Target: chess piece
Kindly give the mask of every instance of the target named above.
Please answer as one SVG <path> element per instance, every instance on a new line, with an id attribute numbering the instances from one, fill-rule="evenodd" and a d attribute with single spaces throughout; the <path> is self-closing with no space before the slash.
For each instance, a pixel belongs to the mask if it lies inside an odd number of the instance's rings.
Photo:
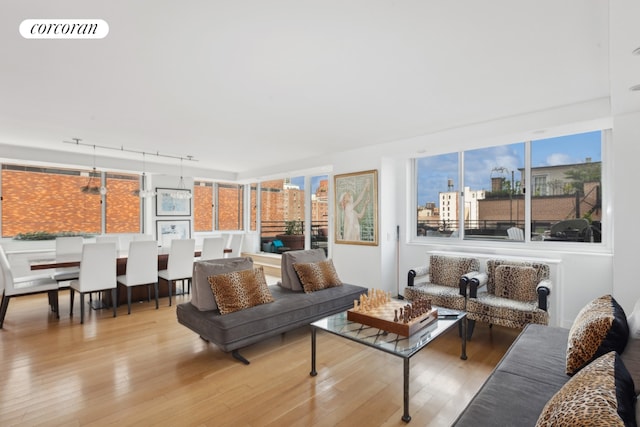
<path id="1" fill-rule="evenodd" d="M 398 322 L 399 318 L 398 320 L 398 310 L 396 309 L 394 309 L 394 315 L 395 313 L 394 322 Z"/>

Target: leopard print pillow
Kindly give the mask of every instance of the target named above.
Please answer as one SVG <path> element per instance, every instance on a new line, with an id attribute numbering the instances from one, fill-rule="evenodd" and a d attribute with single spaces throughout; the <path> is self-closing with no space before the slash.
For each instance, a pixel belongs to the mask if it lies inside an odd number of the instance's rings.
<path id="1" fill-rule="evenodd" d="M 629 332 L 626 316 L 622 308 L 611 295 L 605 295 L 592 301 L 580 310 L 570 330 L 566 354 L 566 374 L 572 375 L 596 358 L 612 350 L 621 355 L 627 343 Z"/>
<path id="2" fill-rule="evenodd" d="M 635 411 L 635 397 L 633 380 L 616 352 L 611 351 L 593 361 L 574 376 L 548 401 L 537 421 L 536 427 L 567 426 L 636 426 Z"/>
<path id="3" fill-rule="evenodd" d="M 495 295 L 501 297 L 525 302 L 529 302 L 537 300 L 537 294 L 536 290 L 537 284 L 537 271 L 532 267 L 527 266 L 505 265 L 499 265 L 495 271 Z"/>
<path id="4" fill-rule="evenodd" d="M 328 260 L 311 263 L 294 263 L 293 267 L 297 274 L 305 292 L 305 293 L 309 293 L 328 288 L 342 285 L 342 283 L 338 276 L 332 261 L 333 260 L 329 259 Z"/>
<path id="5" fill-rule="evenodd" d="M 210 285 L 221 314 L 227 314 L 258 305 L 273 302 L 274 300 L 267 285 L 262 266 L 249 270 L 242 270 L 208 277 L 208 281 Z"/>

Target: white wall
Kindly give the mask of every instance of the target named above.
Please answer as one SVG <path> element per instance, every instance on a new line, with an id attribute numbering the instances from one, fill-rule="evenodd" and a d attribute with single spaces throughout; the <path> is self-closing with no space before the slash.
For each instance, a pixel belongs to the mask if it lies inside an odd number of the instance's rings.
<path id="1" fill-rule="evenodd" d="M 612 210 L 614 230 L 613 288 L 613 295 L 623 307 L 626 313 L 630 313 L 635 303 L 640 297 L 640 277 L 638 264 L 640 260 L 638 248 L 640 241 L 640 222 L 637 198 L 633 192 L 637 186 L 638 172 L 640 161 L 640 112 L 615 117 L 614 121 L 613 144 L 613 184 L 612 188 L 614 201 Z"/>

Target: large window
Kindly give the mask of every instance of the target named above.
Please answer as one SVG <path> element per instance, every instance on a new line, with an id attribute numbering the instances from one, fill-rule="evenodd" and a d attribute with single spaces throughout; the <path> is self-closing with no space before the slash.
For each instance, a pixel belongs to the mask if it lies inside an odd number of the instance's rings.
<path id="1" fill-rule="evenodd" d="M 475 240 L 592 242 L 601 242 L 602 200 L 601 166 L 602 132 L 598 131 L 548 139 L 524 142 L 415 159 L 417 199 L 416 236 L 461 238 Z M 459 185 L 458 180 L 460 164 L 465 165 Z M 528 212 L 531 221 L 525 221 Z"/>
<path id="2" fill-rule="evenodd" d="M 215 230 L 243 230 L 243 201 L 244 187 L 240 185 L 228 183 L 216 183 L 204 181 L 196 181 L 194 184 L 194 230 L 197 232 L 209 232 Z"/>
<path id="3" fill-rule="evenodd" d="M 20 165 L 2 164 L 2 237 L 13 237 L 23 234 L 54 233 L 99 234 L 103 232 L 102 227 L 103 203 L 105 203 L 105 230 L 112 233 L 121 232 L 140 232 L 140 204 L 138 196 L 139 184 L 139 175 L 119 174 L 73 169 L 38 167 Z M 104 174 L 105 185 L 101 182 Z"/>
<path id="4" fill-rule="evenodd" d="M 457 152 L 443 155 L 424 157 L 416 160 L 417 178 L 416 184 L 418 201 L 417 208 L 417 232 L 418 236 L 447 237 L 458 235 L 460 225 L 458 220 L 459 180 L 459 174 L 458 170 L 459 161 Z"/>
<path id="5" fill-rule="evenodd" d="M 284 239 L 283 235 L 288 235 L 286 246 L 292 249 L 304 249 L 304 239 L 303 235 L 304 229 L 305 207 L 304 176 L 267 181 L 260 182 L 260 217 L 261 239 L 263 244 L 273 240 L 279 235 L 279 239 Z"/>

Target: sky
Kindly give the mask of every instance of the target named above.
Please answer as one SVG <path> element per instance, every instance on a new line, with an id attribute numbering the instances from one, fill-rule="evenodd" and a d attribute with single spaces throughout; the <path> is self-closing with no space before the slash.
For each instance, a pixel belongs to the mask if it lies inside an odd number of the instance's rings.
<path id="1" fill-rule="evenodd" d="M 521 181 L 519 169 L 524 169 L 525 143 L 512 144 L 465 151 L 464 156 L 465 169 L 464 174 L 465 185 L 472 190 L 491 190 L 491 177 L 503 177 L 510 181 L 512 171 L 516 182 Z M 536 167 L 583 163 L 589 156 L 593 162 L 601 162 L 601 131 L 592 132 L 533 141 L 531 146 L 532 152 L 532 166 Z M 458 153 L 447 154 L 420 158 L 417 162 L 418 186 L 418 205 L 422 206 L 427 202 L 438 202 L 438 192 L 448 191 L 447 184 L 449 179 L 453 180 L 453 190 L 460 190 L 458 172 Z"/>

